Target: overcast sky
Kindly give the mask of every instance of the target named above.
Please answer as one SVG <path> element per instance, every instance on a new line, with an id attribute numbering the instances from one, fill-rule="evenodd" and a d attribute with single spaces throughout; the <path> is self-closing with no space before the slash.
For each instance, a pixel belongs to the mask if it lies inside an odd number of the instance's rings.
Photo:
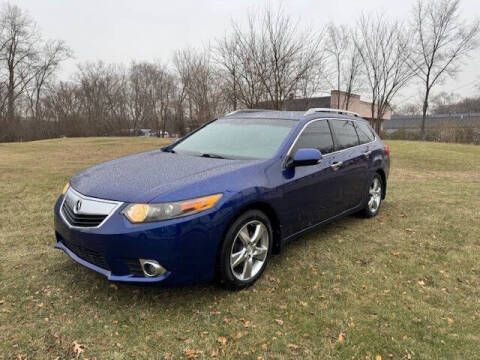
<path id="1" fill-rule="evenodd" d="M 64 65 L 61 78 L 67 78 L 74 71 L 78 62 L 102 60 L 106 62 L 127 63 L 133 60 L 160 60 L 167 63 L 175 50 L 188 46 L 201 46 L 225 34 L 232 18 L 242 21 L 249 10 L 263 7 L 268 2 L 259 0 L 176 0 L 172 1 L 152 0 L 138 0 L 134 1 L 120 0 L 15 0 L 11 2 L 27 10 L 40 27 L 44 38 L 64 39 L 74 52 L 75 58 Z M 281 2 L 288 13 L 309 26 L 315 28 L 331 21 L 337 23 L 353 23 L 361 12 L 382 11 L 392 16 L 406 17 L 414 0 L 293 0 L 285 0 Z M 480 92 L 474 88 L 480 81 L 480 52 L 477 51 L 467 60 L 463 71 L 456 79 L 449 81 L 443 86 L 442 90 L 455 92 L 465 96 Z M 461 6 L 464 17 L 468 19 L 480 14 L 480 0 L 463 0 Z M 403 92 L 401 99 L 412 101 L 418 92 L 412 87 Z M 274 4 L 280 1 L 270 0 L 269 3 Z"/>

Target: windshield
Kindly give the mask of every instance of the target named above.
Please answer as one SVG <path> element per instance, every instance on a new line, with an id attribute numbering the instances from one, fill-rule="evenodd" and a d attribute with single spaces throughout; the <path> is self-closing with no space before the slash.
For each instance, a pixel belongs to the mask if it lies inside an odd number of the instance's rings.
<path id="1" fill-rule="evenodd" d="M 296 125 L 296 121 L 290 120 L 250 119 L 223 119 L 217 120 L 207 125 L 188 137 L 172 149 L 176 153 L 191 155 L 211 157 L 219 157 L 237 159 L 264 159 L 271 158 L 278 149 L 292 128 Z"/>

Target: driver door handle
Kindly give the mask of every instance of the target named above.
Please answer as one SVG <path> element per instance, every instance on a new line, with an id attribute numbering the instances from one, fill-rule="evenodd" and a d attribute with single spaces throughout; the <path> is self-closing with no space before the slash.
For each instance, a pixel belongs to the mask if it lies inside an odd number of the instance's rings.
<path id="1" fill-rule="evenodd" d="M 337 170 L 343 165 L 343 162 L 341 161 L 339 162 L 334 162 L 331 166 L 332 169 L 336 171 Z"/>

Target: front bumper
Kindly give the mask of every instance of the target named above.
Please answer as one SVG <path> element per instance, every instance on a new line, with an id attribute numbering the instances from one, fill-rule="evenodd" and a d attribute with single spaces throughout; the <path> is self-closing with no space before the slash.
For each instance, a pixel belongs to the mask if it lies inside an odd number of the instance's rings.
<path id="1" fill-rule="evenodd" d="M 69 226 L 60 215 L 60 207 L 63 199 L 62 195 L 55 205 L 54 214 L 54 222 L 56 241 L 55 248 L 62 250 L 75 261 L 88 268 L 106 276 L 109 281 L 144 283 L 181 284 L 194 283 L 213 280 L 215 272 L 216 255 L 218 246 L 232 213 L 232 209 L 227 207 L 216 209 L 187 217 L 155 223 L 133 225 L 120 213 L 122 208 L 117 209 L 115 213 L 99 228 L 77 228 Z M 140 258 L 157 260 L 167 270 L 164 274 L 154 277 L 144 277 L 139 262 Z"/>

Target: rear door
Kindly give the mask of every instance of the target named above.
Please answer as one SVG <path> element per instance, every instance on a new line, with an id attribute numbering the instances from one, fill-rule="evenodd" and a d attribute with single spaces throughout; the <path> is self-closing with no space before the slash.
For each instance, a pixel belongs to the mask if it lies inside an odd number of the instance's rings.
<path id="1" fill-rule="evenodd" d="M 363 194 L 367 172 L 368 163 L 366 160 L 364 147 L 360 143 L 358 135 L 353 121 L 340 119 L 329 120 L 335 141 L 335 152 L 333 156 L 332 166 L 335 170 L 339 188 L 337 197 L 335 200 L 337 215 L 360 204 Z"/>

